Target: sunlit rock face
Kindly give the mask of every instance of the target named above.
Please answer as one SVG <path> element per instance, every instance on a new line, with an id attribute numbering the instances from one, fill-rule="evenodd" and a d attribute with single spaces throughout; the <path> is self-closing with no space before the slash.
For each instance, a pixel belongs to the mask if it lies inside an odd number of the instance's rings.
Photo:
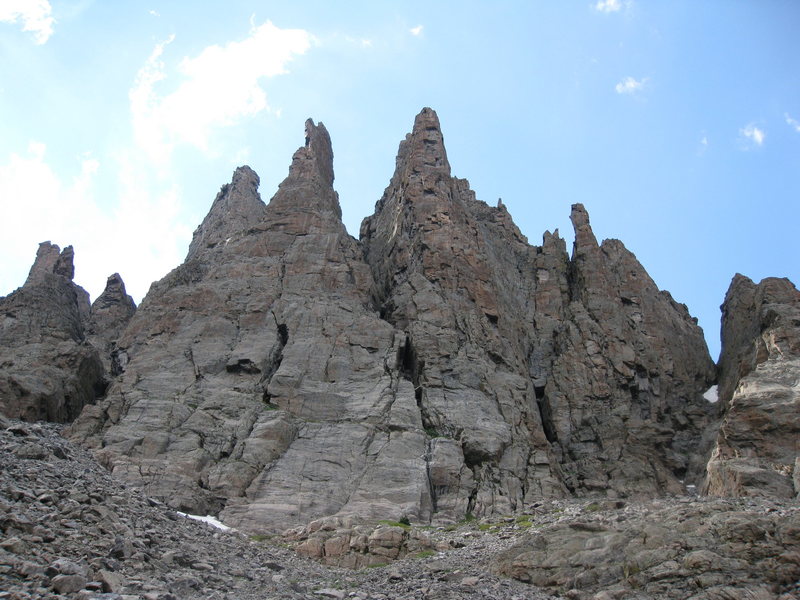
<path id="1" fill-rule="evenodd" d="M 452 177 L 437 113 L 425 108 L 400 146 L 394 175 L 357 241 L 346 233 L 333 183 L 333 151 L 324 125 L 306 122 L 306 143 L 294 154 L 288 175 L 268 205 L 259 199 L 257 175 L 247 167 L 237 169 L 230 184 L 223 186 L 194 236 L 185 262 L 154 285 L 113 347 L 117 375 L 104 399 L 84 409 L 67 434 L 94 448 L 101 461 L 117 476 L 180 509 L 195 514 L 220 513 L 223 522 L 248 532 L 280 530 L 326 516 L 441 522 L 459 520 L 466 514 L 508 514 L 539 498 L 574 495 L 649 496 L 681 491 L 710 411 L 701 394 L 715 381 L 715 369 L 695 320 L 652 281 L 633 255 L 616 239 L 597 243 L 583 205 L 571 208 L 576 240 L 571 257 L 558 233 L 545 232 L 542 246 L 529 245 L 502 204 L 494 208 L 476 199 L 466 180 Z"/>
<path id="2" fill-rule="evenodd" d="M 709 464 L 703 490 L 710 495 L 731 496 L 761 496 L 794 497 L 800 494 L 800 361 L 800 293 L 788 279 L 768 278 L 757 284 L 738 273 L 732 280 L 722 308 L 722 345 L 719 392 L 722 420 Z"/>

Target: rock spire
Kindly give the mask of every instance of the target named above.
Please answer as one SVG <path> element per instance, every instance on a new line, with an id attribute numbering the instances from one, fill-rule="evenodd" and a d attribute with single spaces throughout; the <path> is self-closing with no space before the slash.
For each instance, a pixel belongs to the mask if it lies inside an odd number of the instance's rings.
<path id="1" fill-rule="evenodd" d="M 85 329 L 89 319 L 90 309 L 88 293 L 72 282 L 74 272 L 72 247 L 68 246 L 63 250 L 48 241 L 39 245 L 35 261 L 23 286 L 0 300 L 0 412 L 12 418 L 66 422 L 77 417 L 84 405 L 92 402 L 106 389 L 103 366 L 97 350 L 86 341 Z"/>

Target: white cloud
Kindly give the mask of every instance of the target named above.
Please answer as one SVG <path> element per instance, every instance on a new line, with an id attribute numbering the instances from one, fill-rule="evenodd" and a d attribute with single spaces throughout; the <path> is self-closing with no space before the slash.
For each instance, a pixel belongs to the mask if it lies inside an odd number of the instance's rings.
<path id="1" fill-rule="evenodd" d="M 50 3 L 46 0 L 1 0 L 0 5 L 0 22 L 13 23 L 21 21 L 23 31 L 32 32 L 36 44 L 44 44 L 53 33 L 53 27 L 56 21 L 52 16 L 52 9 Z"/>
<path id="2" fill-rule="evenodd" d="M 620 0 L 598 0 L 594 7 L 596 11 L 608 13 L 614 12 L 618 12 L 622 7 Z"/>
<path id="3" fill-rule="evenodd" d="M 709 145 L 709 141 L 706 133 L 703 132 L 698 145 L 697 150 L 697 156 L 703 156 L 708 149 Z"/>
<path id="4" fill-rule="evenodd" d="M 740 130 L 740 135 L 754 144 L 758 147 L 762 146 L 765 140 L 766 136 L 764 131 L 751 123 Z"/>
<path id="5" fill-rule="evenodd" d="M 409 31 L 412 35 L 416 36 L 420 36 L 422 32 L 424 27 L 420 24 L 410 29 Z"/>
<path id="6" fill-rule="evenodd" d="M 159 17 L 160 17 L 160 13 L 157 11 L 152 9 L 147 12 L 152 16 Z"/>
<path id="7" fill-rule="evenodd" d="M 793 118 L 787 113 L 788 114 L 785 114 L 786 123 L 792 127 L 797 133 L 800 133 L 800 122 Z"/>
<path id="8" fill-rule="evenodd" d="M 619 94 L 633 94 L 641 91 L 648 80 L 648 78 L 644 78 L 640 80 L 636 80 L 635 78 L 628 76 L 615 85 L 615 91 Z"/>
<path id="9" fill-rule="evenodd" d="M 179 190 L 176 186 L 160 188 L 150 183 L 145 167 L 125 158 L 120 161 L 119 180 L 113 182 L 119 189 L 120 204 L 107 211 L 97 202 L 99 181 L 105 167 L 90 155 L 77 157 L 72 175 L 62 176 L 47 162 L 47 145 L 32 140 L 25 153 L 13 153 L 0 163 L 0 198 L 6 198 L 0 248 L 0 253 L 4 258 L 4 267 L 0 272 L 0 295 L 5 295 L 24 283 L 40 242 L 49 240 L 63 247 L 72 244 L 75 248 L 76 283 L 86 288 L 94 299 L 101 293 L 110 274 L 118 271 L 125 281 L 128 292 L 138 300 L 147 292 L 152 281 L 159 278 L 181 261 L 193 229 L 179 220 Z"/>
<path id="10" fill-rule="evenodd" d="M 288 63 L 297 55 L 303 54 L 310 48 L 313 38 L 307 31 L 296 29 L 280 29 L 268 21 L 251 29 L 248 37 L 241 41 L 207 47 L 194 57 L 186 57 L 179 63 L 180 82 L 169 93 L 162 95 L 157 88 L 168 80 L 162 55 L 174 36 L 157 45 L 139 72 L 129 95 L 136 141 L 156 162 L 165 164 L 175 144 L 186 143 L 204 150 L 208 149 L 210 136 L 216 128 L 230 125 L 269 108 L 266 93 L 261 84 L 262 79 L 286 73 Z"/>

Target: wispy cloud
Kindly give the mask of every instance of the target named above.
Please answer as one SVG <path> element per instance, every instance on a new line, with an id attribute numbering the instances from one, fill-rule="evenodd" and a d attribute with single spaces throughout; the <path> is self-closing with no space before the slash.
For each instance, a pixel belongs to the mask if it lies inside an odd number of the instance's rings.
<path id="1" fill-rule="evenodd" d="M 310 48 L 313 38 L 307 31 L 296 29 L 281 29 L 268 22 L 252 28 L 248 37 L 241 41 L 205 47 L 197 56 L 185 58 L 177 65 L 181 80 L 173 92 L 163 95 L 159 94 L 156 84 L 168 78 L 162 55 L 174 36 L 157 45 L 139 72 L 129 95 L 134 130 L 137 143 L 158 163 L 166 163 L 175 144 L 186 143 L 204 150 L 208 149 L 210 136 L 216 128 L 230 125 L 269 108 L 262 80 L 286 73 L 288 63 L 297 55 L 303 54 Z"/>
<path id="2" fill-rule="evenodd" d="M 697 156 L 703 156 L 708 149 L 709 145 L 709 140 L 706 133 L 703 132 L 699 141 L 697 151 Z"/>
<path id="3" fill-rule="evenodd" d="M 53 27 L 56 21 L 52 16 L 52 8 L 48 0 L 1 0 L 0 5 L 0 22 L 12 23 L 21 22 L 23 31 L 32 32 L 36 44 L 44 44 L 53 33 Z"/>
<path id="4" fill-rule="evenodd" d="M 764 143 L 766 136 L 765 132 L 754 124 L 751 123 L 740 130 L 740 136 L 746 141 L 748 141 L 757 147 L 761 147 Z"/>
<path id="5" fill-rule="evenodd" d="M 414 27 L 409 30 L 410 33 L 415 36 L 419 36 L 421 35 L 424 28 L 421 24 Z"/>
<path id="6" fill-rule="evenodd" d="M 797 120 L 793 118 L 787 113 L 786 112 L 785 117 L 786 123 L 791 127 L 798 133 L 800 133 L 800 121 Z"/>
<path id="7" fill-rule="evenodd" d="M 622 3 L 618 0 L 598 0 L 594 6 L 595 10 L 607 13 L 616 12 L 620 11 L 622 7 Z"/>
<path id="8" fill-rule="evenodd" d="M 154 185 L 147 175 L 151 170 L 125 156 L 111 169 L 89 154 L 76 157 L 71 173 L 60 172 L 50 164 L 46 144 L 32 140 L 25 151 L 0 157 L 0 198 L 24 198 L 24 202 L 9 202 L 3 215 L 13 227 L 6 228 L 0 241 L 0 253 L 4 258 L 6 268 L 0 271 L 0 294 L 7 293 L 23 283 L 35 256 L 38 243 L 47 240 L 62 246 L 75 245 L 76 282 L 86 288 L 94 298 L 102 292 L 107 277 L 116 271 L 122 274 L 129 292 L 138 300 L 146 293 L 152 281 L 162 276 L 182 259 L 193 229 L 180 220 L 180 190 L 174 184 Z M 112 210 L 104 209 L 98 200 L 102 195 L 99 186 L 104 173 L 107 177 L 112 170 L 118 179 L 111 182 L 119 189 L 118 202 Z"/>
<path id="9" fill-rule="evenodd" d="M 645 78 L 638 80 L 632 77 L 628 76 L 615 85 L 615 91 L 619 94 L 633 94 L 641 92 L 649 78 Z"/>

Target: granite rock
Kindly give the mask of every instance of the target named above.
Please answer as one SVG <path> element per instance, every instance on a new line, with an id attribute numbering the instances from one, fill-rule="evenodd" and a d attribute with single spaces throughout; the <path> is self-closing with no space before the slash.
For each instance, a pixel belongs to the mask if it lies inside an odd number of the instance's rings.
<path id="1" fill-rule="evenodd" d="M 398 152 L 396 170 L 373 216 L 363 221 L 360 244 L 346 233 L 333 183 L 332 149 L 325 126 L 306 123 L 306 143 L 293 156 L 289 174 L 267 206 L 258 195 L 259 178 L 248 166 L 237 169 L 230 184 L 223 186 L 194 236 L 184 263 L 153 286 L 112 349 L 117 376 L 103 402 L 86 408 L 67 433 L 91 447 L 116 476 L 186 512 L 219 513 L 234 526 L 255 533 L 278 531 L 329 516 L 453 523 L 467 515 L 510 514 L 536 498 L 572 495 L 647 496 L 679 491 L 709 413 L 701 395 L 716 376 L 701 333 L 685 307 L 657 288 L 633 255 L 615 240 L 597 244 L 582 205 L 572 207 L 577 240 L 571 258 L 557 232 L 545 234 L 542 247 L 530 246 L 502 204 L 494 208 L 476 199 L 466 180 L 452 177 L 437 114 L 424 108 Z"/>
<path id="2" fill-rule="evenodd" d="M 396 171 L 373 215 L 362 223 L 361 238 L 375 281 L 374 295 L 384 319 L 406 332 L 405 371 L 413 383 L 424 426 L 458 443 L 464 458 L 458 485 L 434 491 L 435 505 L 458 505 L 477 515 L 518 510 L 526 502 L 541 496 L 604 494 L 613 496 L 652 495 L 681 491 L 698 438 L 710 417 L 708 403 L 700 396 L 716 377 L 701 331 L 685 307 L 657 288 L 633 255 L 616 239 L 597 244 L 583 205 L 572 206 L 575 243 L 571 258 L 557 232 L 545 234 L 542 247 L 528 245 L 501 202 L 495 209 L 476 199 L 466 180 L 452 177 L 438 119 L 433 110 L 423 109 L 398 152 Z"/>
<path id="3" fill-rule="evenodd" d="M 722 418 L 712 455 L 708 463 L 703 491 L 709 495 L 737 496 L 763 495 L 781 497 L 797 497 L 800 493 L 797 482 L 800 453 L 800 392 L 797 385 L 800 380 L 800 293 L 788 279 L 768 278 L 757 284 L 738 273 L 733 279 L 722 307 L 722 350 L 720 360 L 719 400 Z"/>
<path id="4" fill-rule="evenodd" d="M 90 314 L 89 296 L 85 290 L 73 283 L 73 250 L 70 245 L 62 251 L 54 244 L 43 242 L 39 247 L 35 261 L 23 286 L 0 300 L 0 411 L 9 417 L 32 421 L 39 420 L 66 422 L 74 419 L 85 405 L 90 404 L 104 391 L 106 384 L 103 366 L 98 352 L 86 339 L 85 330 Z"/>
<path id="5" fill-rule="evenodd" d="M 136 306 L 132 298 L 127 294 L 123 280 L 119 274 L 115 273 L 108 278 L 104 291 L 92 304 L 86 330 L 86 336 L 88 340 L 100 353 L 106 372 L 113 376 L 122 371 L 116 355 L 116 341 L 121 335 L 136 310 Z"/>
<path id="6" fill-rule="evenodd" d="M 789 599 L 795 597 L 800 570 L 799 551 L 800 512 L 796 506 L 723 499 L 706 499 L 702 501 L 683 500 L 679 502 L 656 501 L 613 508 L 594 503 L 586 506 L 583 512 L 537 528 L 508 549 L 492 557 L 492 568 L 495 573 L 506 575 L 567 598 L 600 600 L 607 598 L 737 598 Z"/>
<path id="7" fill-rule="evenodd" d="M 403 377 L 399 359 L 406 337 L 374 313 L 369 294 L 373 280 L 356 241 L 346 233 L 333 184 L 332 153 L 329 136 L 323 125 L 306 122 L 306 144 L 294 154 L 289 174 L 267 206 L 257 196 L 258 177 L 248 166 L 237 169 L 230 184 L 223 187 L 195 235 L 184 263 L 152 287 L 116 345 L 122 371 L 103 402 L 88 408 L 70 428 L 70 435 L 96 449 L 98 457 L 116 476 L 186 512 L 218 514 L 235 527 L 252 532 L 278 531 L 331 514 L 355 514 L 375 518 L 398 518 L 405 514 L 428 520 L 432 509 L 426 466 L 428 438 L 423 430 L 411 383 Z"/>

